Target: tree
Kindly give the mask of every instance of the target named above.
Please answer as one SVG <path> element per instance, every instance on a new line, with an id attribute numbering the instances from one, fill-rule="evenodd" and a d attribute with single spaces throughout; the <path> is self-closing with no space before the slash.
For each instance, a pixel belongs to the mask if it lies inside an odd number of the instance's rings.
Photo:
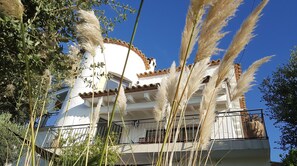
<path id="1" fill-rule="evenodd" d="M 30 84 L 32 88 L 33 103 L 37 103 L 36 108 L 41 107 L 43 101 L 39 101 L 45 96 L 41 96 L 50 88 L 52 91 L 60 86 L 62 80 L 68 77 L 70 68 L 73 63 L 72 59 L 65 55 L 65 46 L 70 43 L 76 43 L 75 29 L 74 25 L 77 18 L 76 14 L 78 9 L 94 10 L 101 22 L 102 31 L 105 35 L 110 31 L 112 31 L 116 23 L 124 21 L 127 17 L 127 13 L 132 13 L 135 11 L 130 6 L 114 1 L 83 1 L 81 0 L 75 1 L 70 0 L 62 1 L 30 0 L 22 1 L 23 5 L 15 0 L 0 0 L 0 67 L 0 113 L 8 112 L 12 114 L 12 118 L 21 123 L 27 122 L 29 116 L 28 99 L 28 93 L 25 66 L 25 59 L 29 58 L 30 77 L 31 79 Z M 46 79 L 44 75 L 49 73 L 54 79 L 51 87 L 47 88 Z M 25 40 L 23 45 L 20 22 L 22 21 L 25 26 Z M 111 13 L 111 17 L 107 17 L 105 11 L 110 6 L 117 14 Z M 13 5 L 19 4 L 17 8 Z M 25 50 L 22 45 L 26 46 Z M 21 9 L 18 12 L 16 9 Z"/>
<path id="2" fill-rule="evenodd" d="M 270 114 L 269 113 L 270 118 L 276 120 L 275 125 L 280 129 L 282 133 L 281 135 L 281 139 L 279 143 L 281 145 L 281 149 L 285 150 L 297 148 L 297 87 L 297 47 L 291 53 L 290 58 L 288 63 L 284 65 L 277 68 L 273 73 L 271 77 L 264 79 L 260 86 L 260 90 L 263 94 L 263 99 L 268 107 Z"/>
<path id="3" fill-rule="evenodd" d="M 1 132 L 0 139 L 0 165 L 5 165 L 5 163 L 11 163 L 11 162 L 16 160 L 18 156 L 19 149 L 18 148 L 22 143 L 15 135 L 15 134 L 10 131 L 21 134 L 20 126 L 10 121 L 11 116 L 12 115 L 4 113 L 6 114 L 0 114 L 0 134 Z"/>
<path id="4" fill-rule="evenodd" d="M 288 153 L 288 155 L 287 153 L 284 157 L 280 156 L 282 157 L 282 161 L 284 166 L 296 166 L 297 164 L 297 150 L 295 149 L 291 149 Z"/>
<path id="5" fill-rule="evenodd" d="M 65 138 L 60 142 L 66 146 L 65 148 L 61 148 L 62 152 L 60 153 L 63 154 L 59 156 L 58 161 L 56 161 L 58 165 L 74 165 L 76 162 L 76 165 L 83 165 L 85 164 L 86 156 L 85 152 L 86 148 L 86 146 L 90 146 L 90 151 L 89 153 L 90 157 L 88 160 L 88 165 L 99 165 L 99 163 L 98 162 L 102 154 L 103 147 L 104 143 L 102 139 L 103 138 L 98 137 L 98 136 L 94 138 L 92 142 L 93 142 L 92 145 L 87 145 L 87 139 L 83 140 L 85 141 L 80 141 L 81 137 L 84 137 L 85 135 L 78 136 L 76 135 L 77 136 Z M 114 165 L 118 160 L 119 159 L 117 149 L 109 149 L 107 153 L 107 156 L 106 160 L 109 166 L 110 165 Z M 115 140 L 113 136 L 111 136 L 112 143 L 114 144 Z"/>

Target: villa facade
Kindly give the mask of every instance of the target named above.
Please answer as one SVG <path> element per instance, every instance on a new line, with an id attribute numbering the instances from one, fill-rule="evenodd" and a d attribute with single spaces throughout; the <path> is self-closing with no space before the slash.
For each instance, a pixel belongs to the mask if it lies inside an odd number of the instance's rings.
<path id="1" fill-rule="evenodd" d="M 39 130 L 37 141 L 37 145 L 45 149 L 52 150 L 55 146 L 58 131 L 62 131 L 62 137 L 88 134 L 90 127 L 90 114 L 92 107 L 96 108 L 98 103 L 101 104 L 100 115 L 94 134 L 103 137 L 106 135 L 108 122 L 114 101 L 129 45 L 128 43 L 119 40 L 111 39 L 105 39 L 105 49 L 103 54 L 99 48 L 95 57 L 85 53 L 83 65 L 89 66 L 93 63 L 100 64 L 104 63 L 103 67 L 96 69 L 97 73 L 109 74 L 109 78 L 103 77 L 95 77 L 96 90 L 93 96 L 92 89 L 87 80 L 92 79 L 92 70 L 85 68 L 81 71 L 81 76 L 76 79 L 72 90 L 66 87 L 56 93 L 56 100 L 47 108 L 54 108 L 59 104 L 59 109 L 49 109 L 49 113 L 43 120 L 43 126 Z M 136 160 L 137 165 L 154 165 L 162 144 L 165 135 L 166 121 L 165 119 L 157 123 L 154 119 L 155 96 L 162 78 L 166 77 L 169 73 L 169 69 L 161 70 L 155 70 L 156 64 L 156 60 L 152 58 L 148 58 L 138 49 L 132 46 L 126 70 L 124 76 L 123 84 L 127 100 L 127 108 L 126 113 L 123 117 L 124 123 L 121 117 L 121 113 L 118 110 L 115 114 L 111 131 L 115 134 L 117 144 L 116 147 L 121 155 L 122 161 L 119 161 L 118 165 L 134 165 Z M 207 163 L 211 165 L 238 166 L 250 165 L 257 166 L 270 165 L 270 149 L 262 110 L 246 110 L 244 97 L 237 101 L 230 102 L 230 89 L 236 85 L 241 73 L 241 66 L 235 63 L 227 78 L 223 83 L 217 98 L 216 109 L 216 118 L 211 137 L 211 152 L 210 156 L 211 162 Z M 220 63 L 220 60 L 211 61 L 199 90 L 195 93 L 189 101 L 185 111 L 184 122 L 178 135 L 177 141 L 173 147 L 173 140 L 169 140 L 166 147 L 175 152 L 173 161 L 174 165 L 186 165 L 187 157 L 192 148 L 194 138 L 199 126 L 198 111 L 202 96 L 203 89 Z M 81 140 L 87 137 L 80 137 Z M 207 154 L 207 148 L 204 153 Z M 178 125 L 175 121 L 174 125 Z"/>

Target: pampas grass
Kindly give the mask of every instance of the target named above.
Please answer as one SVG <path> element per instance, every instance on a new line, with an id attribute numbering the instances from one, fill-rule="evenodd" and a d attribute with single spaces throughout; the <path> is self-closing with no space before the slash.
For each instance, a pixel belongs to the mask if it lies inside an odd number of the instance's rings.
<path id="1" fill-rule="evenodd" d="M 186 17 L 186 21 L 183 33 L 182 34 L 182 38 L 180 52 L 180 64 L 184 64 L 184 63 L 188 58 L 192 51 L 196 41 L 197 41 L 198 33 L 201 21 L 203 21 L 201 19 L 205 11 L 204 7 L 205 3 L 205 0 L 191 0 L 189 9 Z"/>
<path id="2" fill-rule="evenodd" d="M 45 80 L 45 84 L 47 85 L 51 85 L 51 73 L 49 69 L 46 69 L 43 74 L 42 78 Z"/>
<path id="3" fill-rule="evenodd" d="M 69 72 L 70 72 L 69 77 L 65 79 L 65 83 L 68 85 L 71 85 L 74 80 L 74 78 L 76 78 L 78 74 L 78 71 L 80 66 L 79 66 L 81 59 L 81 58 L 82 57 L 78 56 L 80 52 L 79 48 L 75 45 L 71 45 L 69 48 L 69 53 L 68 55 L 70 59 L 72 64 L 71 69 Z"/>
<path id="4" fill-rule="evenodd" d="M 217 76 L 217 72 L 215 72 L 210 80 L 205 87 L 203 91 L 201 104 L 200 105 L 199 114 L 199 118 L 201 122 L 200 137 L 201 147 L 204 148 L 209 144 L 211 130 L 214 123 L 215 111 L 217 94 L 219 90 L 219 88 L 215 86 L 215 82 L 216 82 L 218 78 Z"/>
<path id="5" fill-rule="evenodd" d="M 268 62 L 272 57 L 273 56 L 268 56 L 263 58 L 259 60 L 258 60 L 251 65 L 247 70 L 247 71 L 243 73 L 241 77 L 238 81 L 236 87 L 232 90 L 231 97 L 231 101 L 233 101 L 237 99 L 250 89 L 253 85 L 251 83 L 254 81 L 255 77 L 254 78 L 255 73 L 262 64 Z"/>
<path id="6" fill-rule="evenodd" d="M 93 56 L 95 55 L 97 46 L 100 45 L 100 46 L 102 50 L 104 49 L 103 40 L 102 33 L 101 35 L 100 23 L 96 17 L 94 13 L 94 11 L 90 11 L 80 10 L 79 9 L 78 14 L 80 21 L 76 26 L 77 36 L 81 47 L 92 54 Z"/>
<path id="7" fill-rule="evenodd" d="M 253 36 L 253 32 L 256 24 L 259 19 L 260 15 L 261 12 L 268 2 L 268 0 L 263 0 L 244 22 L 241 27 L 236 34 L 231 43 L 226 53 L 225 54 L 221 63 L 218 70 L 219 70 L 218 76 L 219 80 L 221 80 L 225 78 L 229 72 L 232 66 L 235 59 L 245 46 L 251 40 Z M 217 81 L 216 86 L 220 85 Z"/>
<path id="8" fill-rule="evenodd" d="M 94 11 L 90 11 L 80 10 L 78 12 L 79 21 L 77 25 L 76 26 L 78 41 L 81 47 L 87 51 L 93 56 L 97 55 L 96 54 L 96 49 L 99 44 L 101 47 L 102 52 L 104 48 L 102 34 L 101 35 L 100 23 L 96 17 L 94 13 Z M 93 106 L 94 100 L 94 89 L 95 85 L 94 84 L 95 70 L 95 66 L 93 65 L 92 67 L 93 72 L 92 77 L 92 104 Z M 90 130 L 87 143 L 86 156 L 86 162 L 85 164 L 87 165 L 89 154 L 89 145 L 92 132 Z M 94 111 L 92 106 L 92 109 L 90 116 L 90 120 L 92 124 Z M 93 58 L 93 64 L 96 63 L 94 61 L 94 56 Z"/>
<path id="9" fill-rule="evenodd" d="M 94 127 L 98 121 L 100 116 L 100 110 L 103 99 L 102 97 L 98 99 L 98 102 L 96 107 L 94 111 L 93 110 L 92 122 L 91 120 L 92 123 L 93 128 Z"/>
<path id="10" fill-rule="evenodd" d="M 242 0 L 218 0 L 214 2 L 214 3 L 210 8 L 208 13 L 206 19 L 202 25 L 202 26 L 199 38 L 198 45 L 199 48 L 196 54 L 195 61 L 195 63 L 203 59 L 211 56 L 215 54 L 220 50 L 217 47 L 219 39 L 220 40 L 224 37 L 226 33 L 221 32 L 223 27 L 225 27 L 230 19 L 234 16 L 235 12 L 238 7 L 242 2 Z"/>
<path id="11" fill-rule="evenodd" d="M 4 14 L 5 15 L 13 17 L 19 20 L 21 20 L 23 16 L 24 12 L 24 7 L 22 3 L 21 4 L 21 0 L 0 0 L 0 13 Z"/>
<path id="12" fill-rule="evenodd" d="M 158 122 L 162 120 L 164 118 L 166 110 L 167 102 L 168 104 L 167 97 L 167 78 L 163 78 L 157 92 L 156 97 L 156 105 L 154 107 L 154 119 Z"/>
<path id="13" fill-rule="evenodd" d="M 173 103 L 175 93 L 173 89 L 175 89 L 176 81 L 176 65 L 174 61 L 171 66 L 169 71 L 169 75 L 167 79 L 167 99 L 170 104 L 172 104 L 172 101 Z"/>
<path id="14" fill-rule="evenodd" d="M 196 64 L 195 64 L 191 70 L 191 73 L 193 73 L 189 75 L 188 90 L 187 99 L 189 100 L 192 96 L 200 87 L 203 80 L 203 79 L 205 72 L 209 65 L 207 64 L 209 60 L 205 59 L 201 61 L 200 61 Z"/>
<path id="15" fill-rule="evenodd" d="M 5 96 L 9 97 L 13 97 L 14 95 L 15 90 L 15 86 L 12 84 L 8 84 L 6 87 L 5 92 Z"/>
<path id="16" fill-rule="evenodd" d="M 123 86 L 121 84 L 119 91 L 117 103 L 119 111 L 121 111 L 122 115 L 126 115 L 127 114 L 126 110 L 127 104 L 127 100 L 124 90 Z"/>

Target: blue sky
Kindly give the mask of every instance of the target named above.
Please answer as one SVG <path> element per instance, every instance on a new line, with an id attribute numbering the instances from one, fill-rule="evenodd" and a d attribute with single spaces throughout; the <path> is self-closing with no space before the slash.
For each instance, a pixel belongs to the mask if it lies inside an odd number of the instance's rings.
<path id="1" fill-rule="evenodd" d="M 261 102 L 261 94 L 258 89 L 257 85 L 266 77 L 272 73 L 277 67 L 287 62 L 289 58 L 290 51 L 297 43 L 297 0 L 271 0 L 266 7 L 255 31 L 256 37 L 250 42 L 245 51 L 244 54 L 240 54 L 236 62 L 241 64 L 244 71 L 256 60 L 268 55 L 275 55 L 271 61 L 261 67 L 256 76 L 256 84 L 246 95 L 247 105 L 248 109 L 262 108 L 266 110 L 265 103 Z M 172 0 L 164 0 L 160 1 L 146 0 L 143 5 L 143 9 L 141 14 L 137 32 L 135 37 L 134 46 L 138 47 L 147 57 L 154 57 L 157 61 L 157 69 L 168 68 L 173 61 L 178 62 L 178 56 L 181 39 L 181 35 L 184 26 L 189 0 L 184 1 Z M 240 6 L 235 18 L 231 20 L 225 30 L 230 32 L 221 42 L 219 47 L 226 50 L 234 34 L 241 24 L 251 11 L 252 8 L 261 2 L 261 0 L 244 0 L 244 3 Z M 108 35 L 128 42 L 131 35 L 136 14 L 128 16 L 127 22 L 116 25 L 115 30 Z M 279 146 L 274 142 L 279 140 L 280 131 L 273 126 L 273 121 L 266 117 L 266 122 L 271 148 L 271 161 L 280 161 L 279 154 L 283 152 L 275 148 Z M 126 0 L 122 2 L 129 4 L 137 9 L 140 2 L 135 0 L 131 1 Z M 219 59 L 222 55 L 218 55 L 212 59 Z M 192 62 L 193 56 L 188 63 Z"/>

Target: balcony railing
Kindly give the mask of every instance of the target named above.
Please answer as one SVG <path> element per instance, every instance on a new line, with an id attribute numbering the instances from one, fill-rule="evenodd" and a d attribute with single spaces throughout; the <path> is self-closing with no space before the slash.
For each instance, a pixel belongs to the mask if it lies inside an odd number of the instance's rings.
<path id="1" fill-rule="evenodd" d="M 216 118 L 211 137 L 213 139 L 219 140 L 238 139 L 266 139 L 267 135 L 265 127 L 263 112 L 260 108 L 259 110 L 221 112 L 217 113 Z M 158 123 L 153 119 L 139 119 L 135 120 L 125 121 L 125 123 L 117 121 L 113 122 L 111 130 L 115 139 L 117 144 L 135 144 L 160 143 L 164 141 L 165 133 L 167 125 L 167 121 L 165 120 Z M 75 125 L 59 127 L 51 127 L 47 128 L 44 140 L 43 141 L 43 147 L 48 148 L 57 146 L 58 133 L 61 132 L 61 137 L 64 138 L 75 137 L 77 141 L 82 141 L 86 139 L 90 129 L 89 123 L 84 125 Z M 173 129 L 170 134 L 168 142 L 173 141 L 176 133 L 179 128 L 179 132 L 177 142 L 191 142 L 195 140 L 196 134 L 200 127 L 199 122 L 198 115 L 188 115 L 179 120 L 179 116 L 173 124 Z M 105 138 L 107 133 L 107 121 L 103 119 L 100 119 L 93 134 Z M 180 126 L 178 127 L 179 122 Z"/>

